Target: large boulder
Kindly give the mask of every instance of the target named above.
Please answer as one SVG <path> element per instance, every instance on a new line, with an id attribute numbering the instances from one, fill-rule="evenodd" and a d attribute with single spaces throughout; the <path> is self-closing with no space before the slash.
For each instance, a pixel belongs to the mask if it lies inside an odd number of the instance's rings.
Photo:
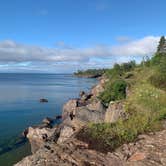
<path id="1" fill-rule="evenodd" d="M 71 136 L 78 132 L 79 130 L 89 122 L 98 123 L 104 122 L 105 112 L 106 111 L 105 108 L 101 102 L 97 100 L 94 100 L 91 104 L 84 106 L 80 106 L 78 107 L 76 103 L 78 101 L 76 100 L 70 100 L 69 102 L 64 105 L 63 114 L 63 121 L 61 125 L 60 124 L 61 128 L 60 135 L 57 142 L 60 143 L 62 143 L 68 139 L 72 137 Z M 71 113 L 73 114 L 73 118 L 70 117 Z M 73 113 L 74 111 L 74 115 Z"/>
<path id="2" fill-rule="evenodd" d="M 43 98 L 41 98 L 40 101 L 42 103 L 47 103 L 49 101 L 47 99 Z"/>
<path id="3" fill-rule="evenodd" d="M 74 133 L 74 128 L 69 126 L 64 126 L 61 130 L 60 135 L 57 142 L 59 144 L 63 143 L 70 138 L 71 138 L 71 137 Z"/>
<path id="4" fill-rule="evenodd" d="M 53 123 L 53 119 L 48 117 L 47 117 L 43 119 L 42 123 L 50 125 Z"/>
<path id="5" fill-rule="evenodd" d="M 78 99 L 71 99 L 73 100 L 69 100 L 65 105 L 64 103 L 62 114 L 62 118 L 63 120 L 67 118 L 70 114 L 72 112 L 74 115 L 78 106 Z"/>
<path id="6" fill-rule="evenodd" d="M 98 111 L 104 111 L 102 112 L 106 111 L 106 109 L 104 105 L 103 106 L 102 102 L 96 99 L 92 101 L 88 104 L 85 106 L 90 110 L 91 110 L 95 111 L 93 110 Z"/>
<path id="7" fill-rule="evenodd" d="M 121 102 L 110 102 L 108 109 L 106 110 L 105 117 L 104 121 L 107 123 L 112 123 L 116 122 L 119 118 L 124 118 L 125 116 L 124 104 Z"/>
<path id="8" fill-rule="evenodd" d="M 102 77 L 97 85 L 92 88 L 91 93 L 91 95 L 92 93 L 94 97 L 97 97 L 100 93 L 104 91 L 104 87 L 106 82 L 109 80 L 104 77 Z"/>
<path id="9" fill-rule="evenodd" d="M 27 138 L 28 138 L 31 145 L 31 152 L 34 153 L 41 147 L 44 145 L 44 144 L 48 139 L 50 137 L 53 135 L 55 130 L 54 129 L 46 128 L 37 128 L 29 127 L 28 130 Z"/>
<path id="10" fill-rule="evenodd" d="M 99 123 L 104 121 L 105 110 L 99 110 L 97 111 L 88 109 L 87 107 L 80 107 L 77 111 L 75 117 L 76 118 L 83 122 L 87 123 L 88 122 Z"/>

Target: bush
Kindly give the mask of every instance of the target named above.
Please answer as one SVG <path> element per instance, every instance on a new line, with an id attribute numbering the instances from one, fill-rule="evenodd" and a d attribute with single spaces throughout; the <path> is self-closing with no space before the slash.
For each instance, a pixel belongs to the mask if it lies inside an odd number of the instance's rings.
<path id="1" fill-rule="evenodd" d="M 166 53 L 156 53 L 151 59 L 151 65 L 159 65 L 163 63 L 165 63 L 166 59 Z"/>
<path id="2" fill-rule="evenodd" d="M 156 73 L 149 78 L 150 83 L 154 85 L 156 87 L 162 89 L 166 91 L 166 73 Z"/>
<path id="3" fill-rule="evenodd" d="M 112 83 L 108 83 L 106 86 L 104 91 L 99 95 L 99 99 L 106 105 L 108 105 L 110 101 L 120 100 L 125 98 L 126 96 L 126 87 L 127 85 L 125 81 L 123 80 L 116 80 Z"/>
<path id="4" fill-rule="evenodd" d="M 152 58 L 151 63 L 154 69 L 155 69 L 155 73 L 151 76 L 150 76 L 149 80 L 151 84 L 158 88 L 165 90 L 166 90 L 166 54 L 161 53 L 159 54 L 159 53 L 157 54 Z"/>
<path id="5" fill-rule="evenodd" d="M 135 61 L 131 61 L 127 63 L 117 64 L 115 64 L 113 68 L 106 71 L 107 78 L 108 77 L 112 79 L 113 78 L 118 78 L 122 76 L 125 72 L 128 72 L 132 70 L 136 67 L 136 65 Z"/>

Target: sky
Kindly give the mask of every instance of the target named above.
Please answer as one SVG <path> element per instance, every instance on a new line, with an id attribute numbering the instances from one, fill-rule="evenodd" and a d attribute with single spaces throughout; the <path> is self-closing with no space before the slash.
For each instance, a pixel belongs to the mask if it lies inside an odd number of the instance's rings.
<path id="1" fill-rule="evenodd" d="M 135 59 L 139 63 L 143 58 L 145 56 L 152 56 L 156 50 L 157 45 L 161 35 L 165 35 L 166 31 L 166 23 L 165 19 L 166 13 L 166 0 L 0 0 L 0 72 L 55 73 L 70 73 L 80 69 L 97 68 L 111 68 L 114 63 L 120 63 Z"/>

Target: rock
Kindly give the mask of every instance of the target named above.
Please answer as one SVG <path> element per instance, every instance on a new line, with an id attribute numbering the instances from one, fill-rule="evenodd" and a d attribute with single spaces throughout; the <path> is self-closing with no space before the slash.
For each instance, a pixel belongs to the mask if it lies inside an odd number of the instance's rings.
<path id="1" fill-rule="evenodd" d="M 100 111 L 105 112 L 106 110 L 105 106 L 100 102 L 102 101 L 97 100 L 93 100 L 95 101 L 89 102 L 91 103 L 85 106 L 90 110 Z"/>
<path id="2" fill-rule="evenodd" d="M 166 130 L 157 132 L 150 137 L 144 137 L 145 139 L 138 141 L 134 143 L 125 144 L 117 149 L 113 152 L 103 153 L 90 149 L 87 143 L 80 141 L 73 137 L 60 144 L 56 144 L 52 142 L 47 143 L 32 155 L 25 158 L 14 166 L 46 166 L 44 165 L 53 166 L 81 166 L 90 166 L 88 165 L 97 166 L 153 166 L 166 165 Z M 129 154 L 128 160 L 123 157 L 123 153 Z M 153 149 L 152 147 L 146 145 L 153 145 Z M 123 152 L 126 151 L 128 152 Z"/>
<path id="3" fill-rule="evenodd" d="M 54 118 L 57 119 L 61 119 L 62 117 L 62 115 L 58 115 Z"/>
<path id="4" fill-rule="evenodd" d="M 71 99 L 73 100 L 69 100 L 65 105 L 64 103 L 62 114 L 62 118 L 63 120 L 67 118 L 68 116 L 69 118 L 69 115 L 72 111 L 74 115 L 78 106 L 78 99 Z"/>
<path id="5" fill-rule="evenodd" d="M 88 122 L 99 123 L 104 122 L 104 120 L 105 110 L 101 110 L 103 109 L 97 111 L 88 109 L 87 107 L 80 107 L 76 112 L 75 118 L 76 118 L 83 122 L 88 123 Z"/>
<path id="6" fill-rule="evenodd" d="M 41 103 L 48 102 L 48 100 L 43 98 L 41 99 L 40 100 Z"/>
<path id="7" fill-rule="evenodd" d="M 39 124 L 35 126 L 32 127 L 35 128 L 40 128 L 38 129 L 47 128 L 52 128 L 52 124 L 44 123 L 40 123 L 42 124 Z"/>
<path id="8" fill-rule="evenodd" d="M 83 92 L 82 90 L 79 95 L 81 97 L 85 94 L 84 90 Z"/>
<path id="9" fill-rule="evenodd" d="M 112 154 L 107 155 L 93 150 L 88 149 L 88 147 L 86 143 L 79 141 L 76 139 L 71 139 L 62 144 L 58 144 L 55 146 L 54 144 L 50 144 L 48 148 L 44 148 L 44 147 L 37 151 L 34 155 L 26 157 L 21 161 L 14 166 L 46 166 L 44 165 L 53 166 L 123 166 L 119 164 L 121 163 L 121 161 L 118 157 Z"/>
<path id="10" fill-rule="evenodd" d="M 47 117 L 43 119 L 42 123 L 44 123 L 49 125 L 53 123 L 53 119 L 48 117 Z"/>
<path id="11" fill-rule="evenodd" d="M 24 137 L 27 137 L 28 132 L 28 128 L 26 128 L 22 133 L 23 138 Z"/>
<path id="12" fill-rule="evenodd" d="M 99 82 L 96 86 L 92 88 L 91 93 L 94 97 L 97 97 L 100 93 L 104 91 L 104 89 L 105 83 L 109 80 L 107 79 L 103 77 L 104 78 L 101 78 Z"/>
<path id="13" fill-rule="evenodd" d="M 86 94 L 82 95 L 81 99 L 82 101 L 86 101 L 90 99 L 93 95 L 91 94 Z"/>
<path id="14" fill-rule="evenodd" d="M 60 136 L 58 140 L 58 143 L 61 143 L 65 141 L 73 135 L 78 131 L 85 125 L 90 122 L 96 123 L 100 123 L 104 122 L 105 110 L 105 108 L 100 101 L 93 101 L 95 102 L 91 105 L 89 105 L 77 107 L 76 102 L 77 104 L 77 100 L 70 100 L 65 106 L 64 104 L 63 117 L 65 116 L 65 118 L 63 118 L 63 121 L 61 125 L 61 129 Z M 69 109 L 70 108 L 72 109 Z"/>
<path id="15" fill-rule="evenodd" d="M 125 111 L 123 107 L 123 104 L 120 102 L 110 102 L 108 109 L 106 111 L 105 116 L 105 120 L 103 120 L 107 123 L 112 123 L 116 122 L 119 118 L 125 118 Z"/>
<path id="16" fill-rule="evenodd" d="M 64 126 L 62 130 L 61 128 L 60 136 L 57 142 L 58 144 L 63 143 L 71 137 L 74 133 L 74 129 L 72 127 L 68 126 Z"/>
<path id="17" fill-rule="evenodd" d="M 28 130 L 27 138 L 28 138 L 31 145 L 31 149 L 32 153 L 34 153 L 41 147 L 42 147 L 47 140 L 47 139 L 53 135 L 54 131 L 54 129 L 45 128 L 39 129 L 41 128 L 35 128 L 29 127 Z"/>
<path id="18" fill-rule="evenodd" d="M 137 161 L 145 159 L 146 157 L 145 153 L 142 153 L 138 152 L 134 154 L 127 160 L 130 161 Z"/>
<path id="19" fill-rule="evenodd" d="M 124 164 L 125 163 L 121 160 L 120 159 L 119 157 L 109 152 L 108 152 L 105 159 L 104 165 L 107 166 L 123 166 Z"/>
<path id="20" fill-rule="evenodd" d="M 97 97 L 100 93 L 104 91 L 104 87 L 100 84 L 96 85 L 91 91 L 91 93 L 94 95 L 92 96 L 96 96 Z"/>

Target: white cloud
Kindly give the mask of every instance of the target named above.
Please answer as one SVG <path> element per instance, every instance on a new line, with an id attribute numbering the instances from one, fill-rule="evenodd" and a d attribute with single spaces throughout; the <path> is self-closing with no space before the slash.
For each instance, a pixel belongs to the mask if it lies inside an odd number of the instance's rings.
<path id="1" fill-rule="evenodd" d="M 148 36 L 141 39 L 136 40 L 114 46 L 102 45 L 97 45 L 93 47 L 85 48 L 76 48 L 66 47 L 66 44 L 63 42 L 60 43 L 61 48 L 51 48 L 22 44 L 15 42 L 11 40 L 1 41 L 0 44 L 0 70 L 4 69 L 4 67 L 14 69 L 18 69 L 23 68 L 29 70 L 39 70 L 44 71 L 42 70 L 49 71 L 56 71 L 56 69 L 64 71 L 73 71 L 80 66 L 83 68 L 102 67 L 106 67 L 110 66 L 115 62 L 121 62 L 135 58 L 148 55 L 149 56 L 153 54 L 156 50 L 157 45 L 159 40 L 159 37 L 152 36 Z"/>
<path id="2" fill-rule="evenodd" d="M 142 39 L 137 40 L 129 42 L 126 44 L 121 45 L 117 46 L 113 46 L 111 50 L 112 54 L 116 55 L 119 56 L 117 55 L 130 56 L 143 56 L 147 55 L 149 56 L 153 54 L 156 50 L 160 37 L 149 36 L 147 37 L 146 37 Z"/>

